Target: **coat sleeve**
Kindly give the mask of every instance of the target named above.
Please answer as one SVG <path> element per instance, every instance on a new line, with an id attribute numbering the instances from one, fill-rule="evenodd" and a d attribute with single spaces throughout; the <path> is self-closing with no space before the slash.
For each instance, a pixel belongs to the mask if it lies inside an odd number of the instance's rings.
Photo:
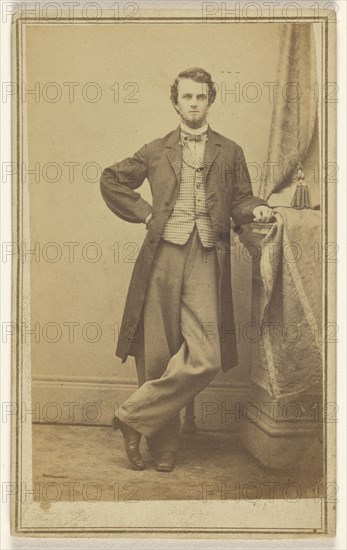
<path id="1" fill-rule="evenodd" d="M 235 164 L 233 172 L 233 180 L 231 204 L 230 210 L 231 212 L 231 216 L 236 225 L 240 225 L 252 222 L 254 217 L 253 210 L 256 206 L 263 205 L 267 205 L 267 202 L 253 195 L 251 180 L 242 148 L 238 147 L 235 157 Z"/>
<path id="2" fill-rule="evenodd" d="M 147 176 L 148 170 L 147 148 L 144 146 L 132 156 L 105 169 L 102 174 L 100 182 L 101 193 L 107 205 L 111 210 L 115 214 L 122 219 L 134 223 L 143 223 L 152 210 L 151 205 L 141 197 L 141 195 L 134 190 L 140 187 Z"/>

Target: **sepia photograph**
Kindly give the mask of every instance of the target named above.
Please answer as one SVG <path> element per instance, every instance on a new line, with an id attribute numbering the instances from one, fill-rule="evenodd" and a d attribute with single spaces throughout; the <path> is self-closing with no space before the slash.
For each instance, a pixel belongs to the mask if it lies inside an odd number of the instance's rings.
<path id="1" fill-rule="evenodd" d="M 3 97 L 12 104 L 12 162 L 2 171 L 12 186 L 12 241 L 2 244 L 3 261 L 12 264 L 12 321 L 2 326 L 3 338 L 12 342 L 12 401 L 2 408 L 12 427 L 12 479 L 4 496 L 12 501 L 12 532 L 14 536 L 47 537 L 289 538 L 334 536 L 338 490 L 336 482 L 336 345 L 339 337 L 336 316 L 336 198 L 338 178 L 336 151 L 336 108 L 338 93 L 336 70 L 336 12 L 333 5 L 256 2 L 207 2 L 146 8 L 135 2 L 100 6 L 95 1 L 75 8 L 67 3 L 51 2 L 12 13 L 12 79 L 3 85 Z"/>

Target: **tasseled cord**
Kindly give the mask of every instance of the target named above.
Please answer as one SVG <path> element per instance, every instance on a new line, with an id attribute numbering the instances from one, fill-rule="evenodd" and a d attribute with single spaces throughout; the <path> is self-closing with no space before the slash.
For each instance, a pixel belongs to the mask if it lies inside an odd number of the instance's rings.
<path id="1" fill-rule="evenodd" d="M 305 181 L 305 177 L 302 165 L 299 161 L 297 168 L 297 180 L 298 178 L 296 189 L 293 197 L 291 203 L 291 207 L 298 209 L 311 208 L 308 187 Z"/>

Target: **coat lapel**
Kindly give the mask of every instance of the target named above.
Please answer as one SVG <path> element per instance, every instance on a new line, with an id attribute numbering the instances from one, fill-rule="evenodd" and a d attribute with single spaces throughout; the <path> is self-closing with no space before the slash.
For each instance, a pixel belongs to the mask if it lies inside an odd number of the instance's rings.
<path id="1" fill-rule="evenodd" d="M 166 154 L 169 161 L 176 175 L 177 183 L 180 183 L 181 175 L 182 151 L 180 141 L 180 128 L 178 127 L 170 136 L 167 141 L 166 148 Z"/>
<path id="2" fill-rule="evenodd" d="M 218 134 L 216 134 L 209 126 L 207 136 L 207 141 L 205 149 L 204 164 L 204 178 L 206 184 L 207 177 L 213 163 L 219 154 L 220 152 L 220 142 L 218 138 Z"/>

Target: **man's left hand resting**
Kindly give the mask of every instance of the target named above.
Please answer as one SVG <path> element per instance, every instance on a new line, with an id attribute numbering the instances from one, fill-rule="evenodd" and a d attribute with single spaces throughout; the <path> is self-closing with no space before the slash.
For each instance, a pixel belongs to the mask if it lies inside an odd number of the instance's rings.
<path id="1" fill-rule="evenodd" d="M 259 205 L 261 206 L 258 206 L 253 209 L 254 221 L 265 223 L 268 223 L 275 220 L 274 216 L 273 211 L 270 207 L 263 205 Z"/>

